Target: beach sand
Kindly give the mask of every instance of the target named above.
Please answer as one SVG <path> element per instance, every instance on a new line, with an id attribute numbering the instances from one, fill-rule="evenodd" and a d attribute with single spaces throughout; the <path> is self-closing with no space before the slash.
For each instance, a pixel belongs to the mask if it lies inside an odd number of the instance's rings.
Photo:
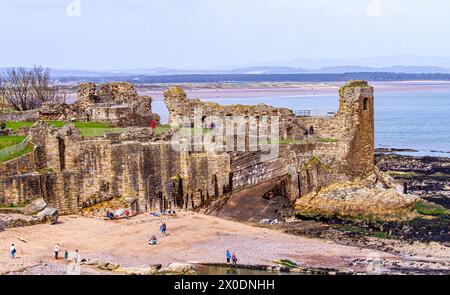
<path id="1" fill-rule="evenodd" d="M 177 218 L 168 217 L 164 219 L 168 227 L 168 236 L 162 237 L 159 231 L 159 218 L 144 214 L 125 220 L 108 221 L 96 218 L 77 216 L 62 216 L 59 223 L 55 225 L 44 224 L 27 227 L 8 229 L 0 233 L 0 274 L 35 268 L 35 273 L 52 273 L 51 267 L 64 269 L 66 262 L 61 259 L 57 261 L 53 258 L 53 248 L 56 243 L 60 243 L 62 257 L 65 250 L 72 251 L 79 249 L 82 258 L 102 260 L 117 263 L 124 267 L 134 267 L 161 264 L 165 265 L 172 262 L 213 263 L 223 263 L 226 249 L 229 248 L 236 253 L 241 264 L 259 264 L 270 265 L 274 259 L 289 259 L 303 265 L 314 267 L 322 267 L 346 270 L 364 271 L 365 264 L 353 266 L 352 261 L 366 258 L 375 253 L 383 259 L 405 261 L 404 257 L 381 251 L 343 245 L 330 241 L 286 234 L 279 231 L 236 222 L 191 212 L 179 212 Z M 16 246 L 18 259 L 9 258 L 9 248 L 13 242 Z M 148 239 L 154 234 L 159 238 L 159 244 L 155 246 L 148 245 Z M 92 266 L 87 273 L 93 272 Z M 27 241 L 20 241 L 19 237 Z"/>
<path id="2" fill-rule="evenodd" d="M 53 248 L 57 242 L 61 245 L 61 257 L 66 249 L 70 251 L 79 250 L 82 258 L 99 259 L 117 263 L 125 267 L 131 267 L 155 264 L 167 264 L 173 262 L 193 262 L 216 263 L 224 262 L 226 248 L 235 251 L 241 264 L 271 264 L 271 259 L 288 259 L 316 267 L 347 268 L 353 259 L 365 259 L 369 254 L 377 251 L 341 245 L 331 242 L 285 234 L 280 232 L 190 212 L 180 212 L 177 218 L 164 218 L 168 226 L 168 236 L 164 237 L 158 232 L 159 224 L 158 218 L 143 214 L 127 220 L 109 221 L 93 218 L 77 216 L 64 216 L 60 218 L 60 223 L 55 225 L 44 224 L 27 227 L 8 229 L 0 234 L 0 273 L 15 271 L 46 263 L 54 263 Z M 16 246 L 18 259 L 10 259 L 8 250 L 13 242 Z M 158 235 L 159 243 L 156 247 L 147 243 L 152 234 Z M 394 258 L 391 254 L 380 252 L 381 257 Z M 19 237 L 26 239 L 26 243 L 19 240 Z M 61 259 L 58 263 L 64 263 Z"/>

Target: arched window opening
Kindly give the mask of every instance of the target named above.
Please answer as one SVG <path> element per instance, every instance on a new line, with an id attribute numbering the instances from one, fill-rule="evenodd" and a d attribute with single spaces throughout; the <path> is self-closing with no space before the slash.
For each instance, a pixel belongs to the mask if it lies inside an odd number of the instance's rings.
<path id="1" fill-rule="evenodd" d="M 366 96 L 363 101 L 363 110 L 368 110 L 368 106 L 369 100 Z"/>

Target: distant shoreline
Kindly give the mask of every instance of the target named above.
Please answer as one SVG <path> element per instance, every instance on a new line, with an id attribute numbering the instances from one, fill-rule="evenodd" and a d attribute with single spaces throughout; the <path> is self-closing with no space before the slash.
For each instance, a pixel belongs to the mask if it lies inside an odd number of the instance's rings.
<path id="1" fill-rule="evenodd" d="M 189 98 L 212 99 L 219 99 L 223 98 L 230 99 L 261 98 L 265 98 L 309 96 L 337 95 L 339 87 L 344 83 L 332 82 L 303 83 L 293 82 L 272 83 L 266 82 L 261 83 L 177 83 L 149 85 L 150 84 L 137 84 L 137 89 L 139 93 L 152 96 L 153 100 L 162 100 L 164 91 L 169 87 L 175 85 L 180 85 L 184 87 Z M 388 81 L 386 82 L 369 82 L 375 89 L 375 96 L 377 93 L 440 92 L 445 92 L 450 91 L 450 81 Z"/>
<path id="2" fill-rule="evenodd" d="M 189 98 L 212 99 L 234 99 L 257 98 L 285 98 L 303 96 L 322 96 L 329 95 L 337 96 L 338 90 L 344 83 L 342 82 L 256 82 L 236 83 L 229 82 L 225 83 L 159 83 L 153 84 L 139 83 L 135 83 L 137 92 L 142 95 L 149 95 L 155 100 L 163 100 L 163 91 L 172 86 L 179 85 L 184 88 Z M 450 81 L 368 81 L 375 89 L 375 94 L 380 93 L 437 92 L 450 92 Z M 76 87 L 72 85 L 66 85 L 68 97 L 66 102 L 73 103 L 76 99 Z"/>

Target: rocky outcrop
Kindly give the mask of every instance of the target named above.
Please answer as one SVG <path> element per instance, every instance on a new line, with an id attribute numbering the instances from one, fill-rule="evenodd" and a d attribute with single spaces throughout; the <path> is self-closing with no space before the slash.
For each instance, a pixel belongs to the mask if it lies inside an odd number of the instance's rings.
<path id="1" fill-rule="evenodd" d="M 188 263 L 180 263 L 176 262 L 178 263 L 172 263 L 165 267 L 160 269 L 158 273 L 165 274 L 196 274 L 196 270 L 194 266 L 192 264 Z"/>
<path id="2" fill-rule="evenodd" d="M 159 265 L 154 265 L 147 267 L 127 267 L 129 268 L 121 267 L 115 269 L 115 272 L 121 273 L 127 275 L 156 275 L 161 267 L 160 263 Z"/>
<path id="3" fill-rule="evenodd" d="M 33 202 L 24 207 L 24 211 L 23 209 L 24 214 L 29 215 L 33 215 L 45 209 L 47 205 L 45 201 L 41 198 L 34 200 Z"/>
<path id="4" fill-rule="evenodd" d="M 417 197 L 399 194 L 395 188 L 387 185 L 386 179 L 382 183 L 378 176 L 374 175 L 364 180 L 357 180 L 334 184 L 303 196 L 295 202 L 295 210 L 297 215 L 301 217 L 314 218 L 324 218 L 328 219 L 332 218 L 347 219 L 390 220 L 408 220 L 412 219 L 416 216 L 414 212 L 414 202 Z"/>
<path id="5" fill-rule="evenodd" d="M 426 157 L 406 156 L 394 154 L 377 154 L 376 158 L 379 169 L 387 173 L 400 183 L 406 184 L 403 186 L 408 192 L 419 196 L 427 200 L 443 206 L 450 210 L 450 159 L 443 157 Z"/>
<path id="6" fill-rule="evenodd" d="M 3 214 L 2 213 L 0 217 L 5 227 L 16 227 L 27 226 L 42 223 L 49 223 L 53 224 L 57 223 L 59 216 L 58 210 L 55 208 L 47 207 L 47 203 L 41 198 L 40 198 L 33 201 L 29 204 L 22 208 L 14 208 L 14 210 L 2 210 Z"/>
<path id="7" fill-rule="evenodd" d="M 36 214 L 37 218 L 40 220 L 47 221 L 47 220 L 52 224 L 56 224 L 58 220 L 59 214 L 57 209 L 55 208 L 50 208 L 48 207 L 44 209 Z"/>

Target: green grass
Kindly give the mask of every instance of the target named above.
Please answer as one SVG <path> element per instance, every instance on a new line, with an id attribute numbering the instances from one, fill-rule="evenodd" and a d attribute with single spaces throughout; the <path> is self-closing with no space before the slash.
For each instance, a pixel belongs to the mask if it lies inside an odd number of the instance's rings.
<path id="1" fill-rule="evenodd" d="M 388 174 L 393 177 L 406 178 L 411 178 L 415 176 L 417 176 L 419 175 L 413 172 L 394 171 L 387 171 L 387 175 Z"/>
<path id="2" fill-rule="evenodd" d="M 319 142 L 330 143 L 334 143 L 339 141 L 338 139 L 334 138 L 321 138 L 320 137 Z"/>
<path id="3" fill-rule="evenodd" d="M 445 207 L 435 204 L 426 202 L 420 200 L 415 202 L 415 211 L 421 214 L 427 215 L 440 216 L 450 216 L 450 210 L 445 208 Z"/>
<path id="4" fill-rule="evenodd" d="M 0 136 L 0 149 L 18 144 L 23 141 L 26 137 L 24 136 L 19 136 L 14 135 L 10 136 Z"/>
<path id="5" fill-rule="evenodd" d="M 19 128 L 24 127 L 30 127 L 35 123 L 33 122 L 6 122 L 6 128 L 11 128 L 14 132 L 18 130 Z"/>
<path id="6" fill-rule="evenodd" d="M 0 162 L 4 162 L 20 157 L 33 151 L 33 146 L 32 144 L 28 144 L 24 149 L 18 152 L 11 154 L 7 156 L 4 156 L 0 155 Z"/>
<path id="7" fill-rule="evenodd" d="M 282 259 L 279 261 L 279 265 L 280 264 L 289 268 L 294 268 L 298 267 L 298 264 L 288 259 Z"/>
<path id="8" fill-rule="evenodd" d="M 171 126 L 167 124 L 165 125 L 161 125 L 156 127 L 155 130 L 156 134 L 161 134 L 170 130 L 171 128 Z"/>
<path id="9" fill-rule="evenodd" d="M 372 236 L 375 237 L 384 239 L 388 239 L 392 237 L 387 233 L 385 232 L 375 232 L 377 233 L 373 233 Z"/>

